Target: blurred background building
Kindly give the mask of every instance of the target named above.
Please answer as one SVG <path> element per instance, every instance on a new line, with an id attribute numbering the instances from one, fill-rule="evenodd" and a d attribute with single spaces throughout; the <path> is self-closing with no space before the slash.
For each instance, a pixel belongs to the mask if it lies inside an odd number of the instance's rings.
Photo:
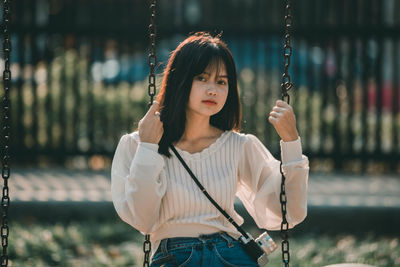
<path id="1" fill-rule="evenodd" d="M 21 0 L 12 2 L 12 129 L 12 159 L 14 165 L 49 166 L 54 164 L 81 169 L 109 169 L 114 151 L 121 135 L 136 129 L 138 121 L 144 115 L 149 98 L 147 94 L 147 79 L 148 29 L 149 17 L 148 2 L 143 0 Z M 293 51 L 291 73 L 295 87 L 291 92 L 305 155 L 309 155 L 312 170 L 325 172 L 338 171 L 362 173 L 400 172 L 400 15 L 400 0 L 302 0 L 293 2 Z M 171 50 L 192 31 L 208 30 L 215 34 L 221 32 L 236 60 L 243 107 L 243 131 L 256 134 L 274 154 L 278 153 L 278 137 L 266 118 L 275 100 L 280 97 L 280 82 L 283 69 L 283 44 L 284 16 L 283 1 L 279 0 L 201 0 L 170 0 L 158 2 L 157 27 L 158 85 L 161 80 L 161 74 Z"/>

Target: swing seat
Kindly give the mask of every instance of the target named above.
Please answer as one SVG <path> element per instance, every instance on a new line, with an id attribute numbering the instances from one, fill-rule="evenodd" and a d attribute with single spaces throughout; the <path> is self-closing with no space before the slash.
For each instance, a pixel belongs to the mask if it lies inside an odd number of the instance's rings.
<path id="1" fill-rule="evenodd" d="M 335 264 L 323 266 L 324 267 L 375 267 L 377 266 L 363 264 L 347 263 L 343 263 L 339 264 Z"/>

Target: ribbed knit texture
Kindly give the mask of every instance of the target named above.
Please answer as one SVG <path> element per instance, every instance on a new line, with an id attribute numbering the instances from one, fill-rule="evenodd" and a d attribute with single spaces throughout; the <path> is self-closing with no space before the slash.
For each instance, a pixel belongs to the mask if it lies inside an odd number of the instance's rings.
<path id="1" fill-rule="evenodd" d="M 122 219 L 143 233 L 150 233 L 154 252 L 162 238 L 184 236 L 192 237 L 222 231 L 226 232 L 235 238 L 239 236 L 237 231 L 209 201 L 199 189 L 176 156 L 171 152 L 172 156 L 168 158 L 157 153 L 158 145 L 140 142 L 138 132 L 122 136 L 115 153 L 112 165 L 112 192 L 113 202 L 117 212 Z M 192 154 L 177 148 L 177 150 L 198 179 L 214 199 L 240 226 L 244 220 L 234 211 L 235 196 L 239 197 L 260 228 L 278 229 L 281 221 L 279 197 L 280 181 L 279 163 L 256 137 L 226 130 L 213 144 L 200 152 Z M 307 199 L 308 159 L 301 155 L 300 139 L 293 142 L 281 143 L 284 168 L 287 180 L 286 189 L 288 197 L 288 219 L 291 227 L 303 220 L 306 215 Z"/>

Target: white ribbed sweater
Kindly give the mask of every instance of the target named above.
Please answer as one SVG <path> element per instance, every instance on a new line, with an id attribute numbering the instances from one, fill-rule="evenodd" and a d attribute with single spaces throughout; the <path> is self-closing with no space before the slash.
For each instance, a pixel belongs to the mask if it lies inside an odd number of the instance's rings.
<path id="1" fill-rule="evenodd" d="M 236 238 L 241 235 L 209 201 L 199 189 L 176 156 L 171 151 L 171 158 L 158 154 L 158 144 L 140 142 L 138 132 L 124 135 L 120 140 L 113 159 L 111 173 L 111 189 L 114 206 L 121 219 L 143 233 L 150 233 L 153 254 L 162 239 L 170 237 L 195 237 L 201 234 L 207 234 L 224 231 Z M 244 221 L 234 210 L 235 194 L 242 201 L 245 207 L 260 228 L 275 230 L 280 228 L 281 218 L 281 211 L 279 199 L 281 175 L 279 169 L 280 164 L 254 135 L 225 131 L 213 144 L 200 152 L 192 154 L 177 148 L 178 151 L 199 180 L 213 198 L 240 226 Z M 308 158 L 302 154 L 300 138 L 292 142 L 281 142 L 281 150 L 282 164 L 286 179 L 287 209 L 287 219 L 291 228 L 306 218 L 307 204 Z"/>

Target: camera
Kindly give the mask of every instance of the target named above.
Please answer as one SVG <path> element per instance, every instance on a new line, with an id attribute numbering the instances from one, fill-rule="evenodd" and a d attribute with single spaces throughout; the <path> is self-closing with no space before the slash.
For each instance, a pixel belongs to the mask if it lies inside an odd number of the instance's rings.
<path id="1" fill-rule="evenodd" d="M 273 240 L 268 234 L 267 232 L 264 232 L 255 240 L 260 246 L 263 250 L 265 254 L 270 255 L 277 247 L 276 243 Z"/>
<path id="2" fill-rule="evenodd" d="M 258 263 L 259 266 L 265 266 L 268 262 L 268 258 L 267 256 L 271 254 L 277 247 L 277 246 L 270 236 L 265 232 L 254 240 L 252 236 L 247 232 L 248 237 L 247 238 L 242 235 L 239 239 L 239 241 L 242 245 L 242 246 L 245 251 L 254 261 Z"/>

